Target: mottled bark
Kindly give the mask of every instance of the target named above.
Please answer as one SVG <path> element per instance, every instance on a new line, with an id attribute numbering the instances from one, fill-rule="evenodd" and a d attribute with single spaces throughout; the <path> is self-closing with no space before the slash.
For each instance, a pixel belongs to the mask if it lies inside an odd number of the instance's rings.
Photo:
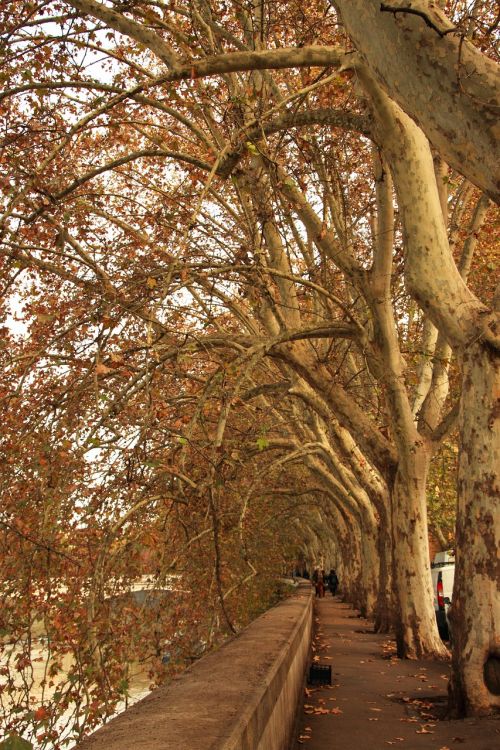
<path id="1" fill-rule="evenodd" d="M 391 523 L 390 513 L 385 512 L 380 515 L 378 543 L 379 587 L 375 606 L 374 621 L 374 632 L 387 633 L 395 630 L 395 603 L 393 575 L 393 557 Z"/>
<path id="2" fill-rule="evenodd" d="M 430 570 L 426 501 L 426 482 L 430 456 L 428 448 L 421 444 L 415 444 L 411 449 L 411 459 L 399 467 L 392 495 L 393 571 L 396 594 L 396 636 L 398 655 L 403 658 L 445 657 L 448 653 L 438 634 L 433 606 L 433 599 Z"/>
<path id="3" fill-rule="evenodd" d="M 362 600 L 360 611 L 363 616 L 370 619 L 375 616 L 378 597 L 379 579 L 378 542 L 378 527 L 362 528 L 361 548 L 362 564 L 361 572 Z"/>
<path id="4" fill-rule="evenodd" d="M 461 447 L 459 465 L 456 569 L 452 608 L 453 662 L 453 676 L 451 686 L 452 709 L 459 714 L 486 714 L 500 708 L 500 564 L 500 483 L 499 479 L 500 453 L 500 360 L 498 352 L 477 341 L 465 353 L 463 361 L 463 393 L 461 413 Z"/>
<path id="5" fill-rule="evenodd" d="M 498 121 L 500 98 L 500 81 L 499 66 L 474 47 L 459 30 L 453 32 L 453 26 L 436 4 L 422 0 L 388 3 L 402 10 L 397 13 L 384 11 L 379 0 L 335 0 L 349 35 L 371 71 L 392 99 L 417 122 L 445 161 L 488 194 L 495 202 L 500 202 L 500 131 Z M 404 6 L 421 11 L 422 15 L 404 13 Z"/>

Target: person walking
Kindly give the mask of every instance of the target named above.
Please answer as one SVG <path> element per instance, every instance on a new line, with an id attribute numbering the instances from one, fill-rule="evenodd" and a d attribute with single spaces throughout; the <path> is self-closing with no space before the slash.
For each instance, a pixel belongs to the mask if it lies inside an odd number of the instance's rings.
<path id="1" fill-rule="evenodd" d="M 316 593 L 316 597 L 320 598 L 324 598 L 325 594 L 325 582 L 324 571 L 318 571 L 318 577 L 315 585 Z"/>
<path id="2" fill-rule="evenodd" d="M 330 591 L 332 594 L 332 596 L 335 596 L 338 587 L 339 581 L 338 577 L 335 570 L 331 568 L 328 578 L 328 583 Z"/>

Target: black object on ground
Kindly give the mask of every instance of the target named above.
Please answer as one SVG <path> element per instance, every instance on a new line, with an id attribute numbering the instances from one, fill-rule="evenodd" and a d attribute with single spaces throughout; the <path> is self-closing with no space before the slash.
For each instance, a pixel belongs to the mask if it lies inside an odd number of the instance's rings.
<path id="1" fill-rule="evenodd" d="M 311 664 L 309 671 L 309 677 L 308 681 L 310 685 L 331 685 L 331 665 L 323 665 L 314 663 L 316 664 Z"/>

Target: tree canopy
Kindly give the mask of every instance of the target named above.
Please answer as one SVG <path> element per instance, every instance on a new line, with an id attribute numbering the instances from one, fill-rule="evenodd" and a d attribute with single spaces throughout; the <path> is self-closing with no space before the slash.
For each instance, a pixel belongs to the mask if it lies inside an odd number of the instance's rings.
<path id="1" fill-rule="evenodd" d="M 58 747 L 63 722 L 76 738 L 102 721 L 129 690 L 129 662 L 143 661 L 157 681 L 244 625 L 276 597 L 276 575 L 294 567 L 329 561 L 340 569 L 346 596 L 375 620 L 377 629 L 395 629 L 400 656 L 445 656 L 434 620 L 429 565 L 427 499 L 430 524 L 445 542 L 453 538 L 455 456 L 459 463 L 453 702 L 457 712 L 487 713 L 499 705 L 498 691 L 483 679 L 483 665 L 498 658 L 490 631 L 498 632 L 497 493 L 498 421 L 494 408 L 499 346 L 496 279 L 498 216 L 491 200 L 498 200 L 497 15 L 488 2 L 384 6 L 373 2 L 212 2 L 98 2 L 94 0 L 24 3 L 2 2 L 1 174 L 2 396 L 0 545 L 2 565 L 2 699 L 8 731 L 19 732 L 41 747 Z M 32 708 L 34 632 L 43 631 L 49 656 L 40 704 Z M 154 580 L 153 594 L 141 605 L 126 593 L 145 574 Z M 160 660 L 167 646 L 177 656 L 167 668 Z M 473 619 L 482 635 L 470 645 Z"/>

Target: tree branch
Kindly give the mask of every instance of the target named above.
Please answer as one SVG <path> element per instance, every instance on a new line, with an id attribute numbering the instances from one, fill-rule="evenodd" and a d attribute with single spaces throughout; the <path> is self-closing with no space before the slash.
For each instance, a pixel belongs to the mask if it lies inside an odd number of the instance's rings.
<path id="1" fill-rule="evenodd" d="M 438 443 L 452 430 L 458 418 L 459 414 L 460 401 L 457 401 L 433 432 L 431 437 L 433 442 Z"/>
<path id="2" fill-rule="evenodd" d="M 429 17 L 425 12 L 411 7 L 391 6 L 381 2 L 380 9 L 381 12 L 391 12 L 395 17 L 397 13 L 402 13 L 411 15 L 415 15 L 423 19 L 426 25 L 433 30 L 442 38 L 448 34 L 458 31 L 456 27 L 444 30 L 440 29 Z"/>
<path id="3" fill-rule="evenodd" d="M 180 60 L 170 46 L 157 34 L 149 29 L 144 25 L 130 19 L 106 6 L 92 0 L 66 0 L 69 4 L 84 14 L 92 16 L 104 22 L 111 28 L 133 39 L 148 48 L 158 56 L 168 67 L 174 71 L 180 68 Z"/>

